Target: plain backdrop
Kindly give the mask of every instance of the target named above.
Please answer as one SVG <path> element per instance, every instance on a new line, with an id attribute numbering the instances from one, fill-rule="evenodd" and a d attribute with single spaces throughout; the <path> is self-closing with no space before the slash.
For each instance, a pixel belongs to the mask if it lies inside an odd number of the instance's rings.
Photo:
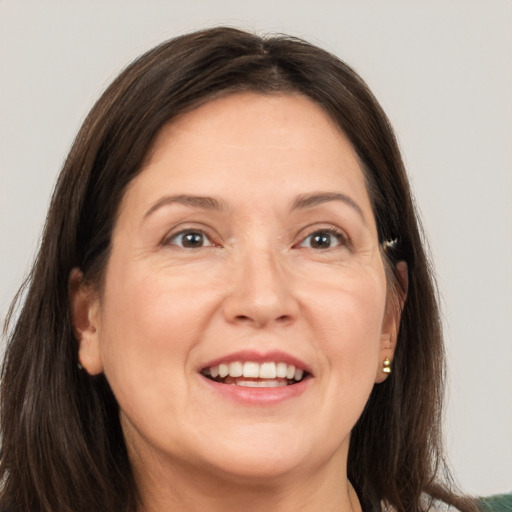
<path id="1" fill-rule="evenodd" d="M 436 265 L 443 304 L 450 377 L 446 425 L 448 452 L 458 481 L 466 491 L 485 494 L 512 491 L 512 35 L 512 2 L 508 0 L 405 0 L 401 1 L 285 0 L 161 1 L 153 0 L 0 0 L 0 321 L 34 256 L 54 181 L 81 121 L 104 88 L 130 60 L 166 38 L 221 23 L 262 32 L 285 32 L 305 38 L 339 55 L 365 78 L 387 112 L 397 132 Z"/>

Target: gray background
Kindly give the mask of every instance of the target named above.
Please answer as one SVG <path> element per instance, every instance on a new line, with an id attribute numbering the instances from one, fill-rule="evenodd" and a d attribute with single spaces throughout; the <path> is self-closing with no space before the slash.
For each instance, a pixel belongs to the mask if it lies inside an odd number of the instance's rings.
<path id="1" fill-rule="evenodd" d="M 345 1 L 341 0 L 245 1 L 0 0 L 0 321 L 5 315 L 9 302 L 34 256 L 53 184 L 80 123 L 103 89 L 129 61 L 160 41 L 180 33 L 217 24 L 227 24 L 265 32 L 284 32 L 301 36 L 339 55 L 363 75 L 381 102 L 397 132 L 435 260 L 443 302 L 451 381 L 445 427 L 448 450 L 457 479 L 465 490 L 478 494 L 512 490 L 512 1 L 505 0 Z"/>

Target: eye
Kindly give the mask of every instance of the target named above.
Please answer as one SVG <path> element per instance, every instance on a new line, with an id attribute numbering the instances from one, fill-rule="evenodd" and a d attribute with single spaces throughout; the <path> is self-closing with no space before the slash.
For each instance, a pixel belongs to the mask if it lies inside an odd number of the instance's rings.
<path id="1" fill-rule="evenodd" d="M 298 247 L 305 247 L 315 249 L 328 249 L 333 247 L 347 245 L 346 237 L 339 231 L 332 229 L 321 229 L 315 231 L 302 240 L 298 245 Z"/>
<path id="2" fill-rule="evenodd" d="M 173 235 L 167 239 L 165 243 L 168 245 L 173 245 L 181 247 L 188 249 L 192 249 L 206 247 L 210 247 L 215 245 L 204 232 L 196 230 L 185 230 Z"/>

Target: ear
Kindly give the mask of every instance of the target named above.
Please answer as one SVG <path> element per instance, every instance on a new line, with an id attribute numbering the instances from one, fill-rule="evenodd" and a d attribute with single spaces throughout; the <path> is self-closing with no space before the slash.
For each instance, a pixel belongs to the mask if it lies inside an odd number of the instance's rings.
<path id="1" fill-rule="evenodd" d="M 103 365 L 100 347 L 100 301 L 97 293 L 93 288 L 91 284 L 85 281 L 82 273 L 78 268 L 74 268 L 70 274 L 69 281 L 70 303 L 72 322 L 75 336 L 78 342 L 78 357 L 81 364 L 86 371 L 91 375 L 97 375 L 103 371 Z"/>
<path id="2" fill-rule="evenodd" d="M 387 379 L 390 372 L 383 371 L 385 368 L 384 361 L 388 358 L 392 364 L 396 346 L 402 311 L 405 303 L 408 286 L 408 270 L 406 262 L 400 261 L 396 267 L 399 281 L 397 287 L 393 290 L 389 292 L 381 334 L 379 354 L 379 363 L 377 369 L 375 382 L 380 383 Z"/>

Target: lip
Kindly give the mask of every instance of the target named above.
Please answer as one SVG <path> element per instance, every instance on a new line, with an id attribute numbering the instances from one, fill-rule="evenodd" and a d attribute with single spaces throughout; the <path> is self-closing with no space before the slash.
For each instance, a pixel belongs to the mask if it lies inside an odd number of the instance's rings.
<path id="1" fill-rule="evenodd" d="M 252 350 L 245 350 L 229 354 L 212 360 L 201 366 L 198 370 L 198 375 L 203 383 L 207 386 L 209 390 L 222 398 L 234 401 L 240 404 L 256 406 L 264 406 L 275 405 L 299 396 L 305 392 L 312 383 L 312 373 L 309 366 L 296 357 L 281 351 L 260 352 Z M 224 363 L 229 363 L 234 361 L 250 361 L 261 363 L 269 361 L 282 362 L 303 370 L 310 375 L 301 381 L 291 385 L 276 387 L 261 387 L 254 388 L 222 383 L 212 380 L 201 374 L 201 370 Z"/>
<path id="2" fill-rule="evenodd" d="M 311 375 L 313 374 L 309 366 L 296 357 L 281 351 L 260 352 L 252 350 L 245 350 L 229 354 L 210 361 L 198 368 L 198 372 L 207 368 L 218 365 L 222 363 L 230 363 L 235 361 L 239 361 L 243 362 L 250 361 L 258 363 L 271 362 L 282 362 L 289 365 L 293 365 L 297 368 L 301 369 Z"/>
<path id="3" fill-rule="evenodd" d="M 201 374 L 198 374 L 204 384 L 208 386 L 211 391 L 223 398 L 247 405 L 257 405 L 261 406 L 278 404 L 292 398 L 297 397 L 304 393 L 311 383 L 312 379 L 309 377 L 295 384 L 278 387 L 258 388 L 246 387 L 229 384 L 220 383 L 207 378 Z"/>

